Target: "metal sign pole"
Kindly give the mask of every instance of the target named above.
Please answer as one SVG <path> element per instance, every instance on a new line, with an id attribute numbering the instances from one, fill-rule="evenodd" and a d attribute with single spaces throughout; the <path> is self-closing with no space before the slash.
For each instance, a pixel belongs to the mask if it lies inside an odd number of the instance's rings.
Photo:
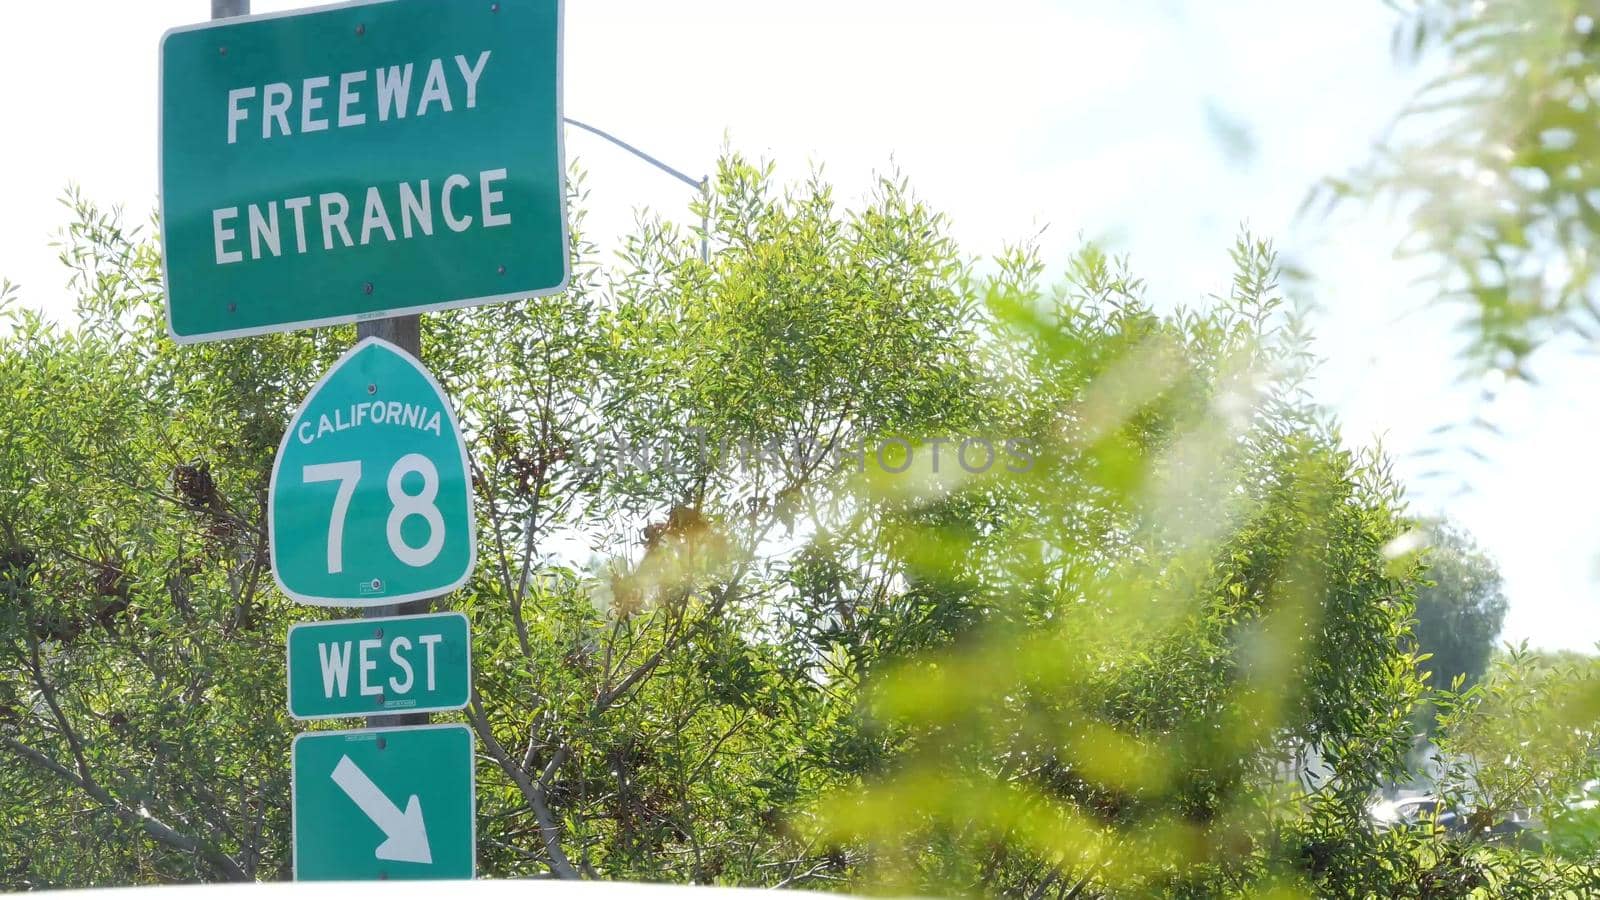
<path id="1" fill-rule="evenodd" d="M 420 315 L 407 315 L 373 320 L 357 323 L 357 342 L 373 336 L 388 341 L 420 361 L 421 357 L 420 336 Z M 432 600 L 426 598 L 405 603 L 368 607 L 363 610 L 362 617 L 366 619 L 383 618 L 406 615 L 421 615 L 430 612 Z M 368 728 L 429 724 L 430 716 L 424 712 L 393 715 L 371 715 L 364 719 Z M 214 4 L 228 0 L 213 0 Z"/>
<path id="2" fill-rule="evenodd" d="M 357 323 L 357 341 L 370 336 L 376 336 L 388 341 L 420 360 L 420 315 L 409 315 Z M 363 618 L 377 618 L 428 613 L 432 601 L 425 599 L 407 603 L 370 607 L 363 610 Z M 219 19 L 250 15 L 250 0 L 211 0 L 211 19 Z M 430 722 L 428 714 L 366 716 L 367 727 L 379 727 L 422 724 Z"/>
<path id="3" fill-rule="evenodd" d="M 297 720 L 363 718 L 363 729 L 299 733 L 290 748 L 291 839 L 295 880 L 475 877 L 474 729 L 464 724 L 430 724 L 430 713 L 462 710 L 471 700 L 470 624 L 462 613 L 432 613 L 471 578 L 477 549 L 470 458 L 450 397 L 421 363 L 421 312 L 542 296 L 566 289 L 569 273 L 560 122 L 561 0 L 519 0 L 485 5 L 387 0 L 378 28 L 367 3 L 351 3 L 251 19 L 251 0 L 210 0 L 212 22 L 169 29 L 161 40 L 160 143 L 164 278 L 172 339 L 184 343 L 354 323 L 358 341 L 316 382 L 286 427 L 273 462 L 265 513 L 273 580 L 288 599 L 311 606 L 360 607 L 360 617 L 301 623 L 291 629 L 285 645 L 287 711 Z M 263 142 L 296 133 L 280 108 L 283 69 L 340 72 L 336 120 L 325 110 L 332 74 L 303 78 L 301 131 L 357 128 L 391 108 L 354 88 L 394 54 L 431 55 L 430 85 L 416 105 L 418 117 L 434 103 L 453 111 L 442 58 L 464 35 L 479 43 L 477 59 L 455 55 L 465 106 L 451 128 L 386 134 L 386 145 L 415 153 L 374 156 L 357 132 L 329 132 L 312 155 L 287 166 Z M 307 237 L 311 196 L 273 199 L 325 180 L 332 186 L 315 201 L 323 238 L 319 250 Z M 460 170 L 445 179 L 431 207 L 428 179 L 421 180 L 422 202 L 406 177 L 439 166 Z M 451 243 L 418 253 L 405 240 L 435 237 L 433 208 L 441 210 Z M 355 205 L 333 180 L 359 170 L 373 183 Z M 492 54 L 491 77 L 538 89 L 476 92 Z M 294 241 L 283 243 L 278 204 L 290 212 Z M 399 220 L 389 215 L 395 200 L 375 185 L 399 183 Z M 485 140 L 513 166 L 482 159 Z M 348 216 L 362 208 L 359 244 Z M 216 122 L 193 111 L 216 102 Z M 506 123 L 485 139 L 483 120 Z"/>

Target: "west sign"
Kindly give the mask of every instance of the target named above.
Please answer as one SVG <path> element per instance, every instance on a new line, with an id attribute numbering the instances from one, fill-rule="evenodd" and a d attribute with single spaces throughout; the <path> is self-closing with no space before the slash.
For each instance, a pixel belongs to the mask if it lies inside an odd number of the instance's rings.
<path id="1" fill-rule="evenodd" d="M 469 701 L 471 681 L 469 627 L 466 617 L 457 611 L 444 613 L 296 624 L 289 628 L 287 643 L 287 697 L 290 716 L 303 720 L 380 714 L 436 712 L 462 709 Z"/>

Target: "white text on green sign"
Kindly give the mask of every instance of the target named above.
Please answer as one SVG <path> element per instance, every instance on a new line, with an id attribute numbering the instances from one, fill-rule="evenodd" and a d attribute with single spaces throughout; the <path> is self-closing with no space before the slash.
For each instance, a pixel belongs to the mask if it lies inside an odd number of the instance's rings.
<path id="1" fill-rule="evenodd" d="M 440 386 L 415 359 L 388 342 L 369 337 L 341 357 L 311 391 L 286 430 L 271 472 L 268 508 L 269 541 L 273 575 L 288 596 L 307 604 L 367 606 L 411 600 L 447 593 L 465 582 L 475 561 L 475 531 L 467 456 L 458 425 Z"/>
<path id="2" fill-rule="evenodd" d="M 303 720 L 402 712 L 434 712 L 460 709 L 467 705 L 470 688 L 470 644 L 467 618 L 459 612 L 298 624 L 290 628 L 287 642 L 288 708 L 292 717 Z"/>
<path id="3" fill-rule="evenodd" d="M 161 199 L 170 331 L 178 340 L 203 340 L 518 298 L 561 290 L 568 273 L 560 93 L 560 0 L 508 0 L 484 4 L 439 0 L 387 0 L 228 20 L 170 31 L 161 45 Z"/>

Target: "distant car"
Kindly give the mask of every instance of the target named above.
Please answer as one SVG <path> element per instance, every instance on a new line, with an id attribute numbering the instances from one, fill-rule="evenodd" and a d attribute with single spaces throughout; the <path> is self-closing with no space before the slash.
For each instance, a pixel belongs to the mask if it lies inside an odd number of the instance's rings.
<path id="1" fill-rule="evenodd" d="M 1381 800 L 1369 806 L 1369 813 L 1379 830 L 1420 825 L 1434 825 L 1455 836 L 1473 836 L 1488 842 L 1504 843 L 1535 850 L 1542 842 L 1538 836 L 1538 824 L 1523 815 L 1515 814 L 1499 818 L 1488 825 L 1478 825 L 1472 821 L 1472 814 L 1464 814 L 1450 807 L 1445 800 L 1431 795 L 1419 795 L 1389 800 Z"/>
<path id="2" fill-rule="evenodd" d="M 1578 792 L 1567 800 L 1566 805 L 1569 809 L 1577 811 L 1588 811 L 1600 806 L 1600 779 L 1591 779 L 1582 784 Z"/>
<path id="3" fill-rule="evenodd" d="M 1458 816 L 1446 804 L 1444 800 L 1430 795 L 1419 795 L 1389 800 L 1380 800 L 1369 806 L 1369 814 L 1381 831 L 1396 827 L 1435 823 L 1449 830 L 1455 830 L 1459 827 Z"/>
<path id="4" fill-rule="evenodd" d="M 1544 844 L 1540 825 L 1532 819 L 1514 817 L 1505 819 L 1490 826 L 1483 833 L 1486 840 L 1498 843 L 1502 843 L 1533 851 L 1539 850 Z"/>

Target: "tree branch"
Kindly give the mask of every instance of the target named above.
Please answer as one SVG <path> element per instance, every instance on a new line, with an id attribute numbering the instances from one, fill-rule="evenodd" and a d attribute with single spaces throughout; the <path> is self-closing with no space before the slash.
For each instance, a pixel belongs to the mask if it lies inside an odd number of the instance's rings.
<path id="1" fill-rule="evenodd" d="M 567 747 L 562 747 L 552 759 L 538 783 L 533 782 L 525 769 L 514 761 L 494 735 L 483 709 L 480 696 L 474 690 L 471 704 L 467 711 L 468 717 L 490 755 L 507 775 L 515 782 L 528 805 L 532 809 L 539 824 L 542 839 L 553 870 L 558 877 L 570 880 L 580 879 L 580 875 L 560 846 L 560 831 L 547 805 L 548 780 L 565 760 L 568 754 Z"/>
<path id="2" fill-rule="evenodd" d="M 49 772 L 85 792 L 126 823 L 140 827 L 154 840 L 168 847 L 198 856 L 208 862 L 225 878 L 232 881 L 249 881 L 253 880 L 233 859 L 220 850 L 193 837 L 181 833 L 157 819 L 143 808 L 135 810 L 124 805 L 98 784 L 36 749 L 8 736 L 0 735 L 0 745 L 37 767 Z"/>

